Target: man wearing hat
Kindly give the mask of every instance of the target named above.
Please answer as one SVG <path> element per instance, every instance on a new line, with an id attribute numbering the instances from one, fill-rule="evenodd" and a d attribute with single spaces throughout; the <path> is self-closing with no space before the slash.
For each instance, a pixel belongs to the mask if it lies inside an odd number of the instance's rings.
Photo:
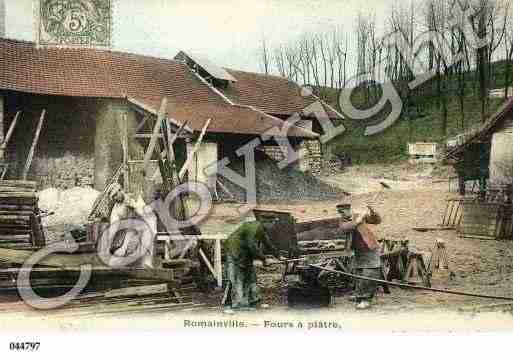
<path id="1" fill-rule="evenodd" d="M 350 205 L 341 205 L 336 207 L 342 215 L 344 219 L 339 225 L 339 229 L 345 232 L 352 232 L 351 248 L 354 252 L 354 262 L 355 274 L 371 278 L 382 279 L 381 259 L 379 252 L 379 246 L 373 226 L 381 223 L 381 217 L 372 207 L 368 206 L 363 209 L 352 211 Z M 357 309 L 366 309 L 370 307 L 370 303 L 375 295 L 378 285 L 376 282 L 365 280 L 356 280 L 356 293 Z"/>
<path id="2" fill-rule="evenodd" d="M 256 271 L 253 262 L 260 259 L 265 267 L 267 263 L 263 250 L 265 248 L 270 251 L 276 258 L 280 258 L 279 251 L 275 248 L 267 234 L 263 225 L 257 221 L 250 218 L 233 232 L 224 243 L 224 249 L 226 256 L 226 265 L 227 277 L 230 287 L 230 297 L 231 307 L 225 310 L 225 313 L 233 313 L 233 310 L 255 309 L 261 300 L 258 292 Z"/>

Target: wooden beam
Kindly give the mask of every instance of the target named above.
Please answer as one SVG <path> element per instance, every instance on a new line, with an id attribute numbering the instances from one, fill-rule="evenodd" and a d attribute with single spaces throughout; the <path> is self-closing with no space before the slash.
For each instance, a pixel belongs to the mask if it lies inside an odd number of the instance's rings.
<path id="1" fill-rule="evenodd" d="M 226 187 L 218 178 L 217 183 L 225 193 L 229 195 L 232 199 L 235 199 L 235 197 L 231 191 L 229 191 L 227 187 Z"/>
<path id="2" fill-rule="evenodd" d="M 217 273 L 202 249 L 200 247 L 199 252 L 199 253 L 205 264 L 213 276 L 217 279 Z"/>
<path id="3" fill-rule="evenodd" d="M 167 139 L 166 137 L 167 143 L 167 158 L 171 166 L 175 161 L 175 154 L 173 146 L 174 142 L 173 135 L 172 137 L 170 122 L 166 120 L 166 127 Z"/>
<path id="4" fill-rule="evenodd" d="M 188 121 L 185 121 L 178 129 L 175 133 L 171 139 L 169 139 L 169 132 L 168 135 L 169 145 L 172 146 L 180 136 L 184 130 L 188 123 Z M 168 119 L 168 128 L 170 129 L 169 123 L 171 122 Z"/>
<path id="5" fill-rule="evenodd" d="M 160 156 L 163 160 L 167 156 L 170 166 L 174 160 L 174 153 L 173 148 L 169 141 L 171 136 L 170 120 L 164 117 L 162 119 L 162 126 L 164 126 L 162 132 L 164 136 L 164 140 L 163 142 L 164 148 L 162 152 L 160 152 Z M 168 105 L 167 110 L 171 109 Z M 164 130 L 166 131 L 164 134 Z"/>
<path id="6" fill-rule="evenodd" d="M 157 137 L 160 133 L 162 121 L 166 117 L 167 105 L 167 99 L 165 96 L 162 100 L 161 104 L 156 123 L 155 124 L 148 148 L 144 158 L 144 164 L 143 169 L 145 175 L 148 169 L 148 165 L 154 152 L 157 142 Z"/>
<path id="7" fill-rule="evenodd" d="M 4 98 L 0 93 L 0 143 L 3 143 L 4 141 Z M 1 155 L 3 159 L 3 154 L 1 154 Z M 0 18 L 0 22 L 2 21 Z M 0 16 L 2 16 L 1 13 Z M 1 33 L 1 28 L 0 31 Z M 0 25 L 1 27 L 1 23 Z"/>
<path id="8" fill-rule="evenodd" d="M 172 164 L 175 160 L 175 155 L 174 151 L 173 146 L 177 139 L 178 139 L 185 128 L 188 122 L 189 121 L 185 121 L 178 129 L 172 137 L 170 137 L 170 122 L 171 122 L 168 118 L 167 123 L 167 140 L 169 145 L 168 146 L 168 154 L 166 151 L 162 151 L 161 155 L 162 159 L 167 157 L 170 161 Z M 158 174 L 160 171 L 159 167 L 157 169 L 152 177 L 153 178 L 157 178 Z"/>
<path id="9" fill-rule="evenodd" d="M 103 295 L 107 298 L 121 297 L 134 296 L 141 296 L 158 294 L 167 293 L 169 292 L 168 283 L 152 285 L 143 286 L 139 286 L 123 288 L 110 290 Z"/>
<path id="10" fill-rule="evenodd" d="M 25 180 L 27 179 L 28 173 L 30 169 L 35 152 L 39 139 L 46 113 L 46 110 L 43 110 L 40 117 L 36 130 L 35 136 L 34 136 L 32 144 L 24 169 L 22 179 Z"/>
<path id="11" fill-rule="evenodd" d="M 122 134 L 123 159 L 123 163 L 124 169 L 123 173 L 124 189 L 126 193 L 130 193 L 129 173 L 128 160 L 129 162 L 128 137 L 128 131 L 127 114 L 123 113 L 121 118 L 122 124 L 122 130 L 121 134 Z"/>
<path id="12" fill-rule="evenodd" d="M 161 138 L 161 139 L 165 137 L 161 134 L 154 135 L 152 134 L 135 134 L 134 137 L 136 139 L 150 139 L 154 137 Z"/>
<path id="13" fill-rule="evenodd" d="M 227 239 L 229 235 L 223 234 L 211 234 L 193 235 L 169 234 L 159 233 L 157 236 L 156 241 L 183 241 L 196 240 L 211 241 L 220 240 L 222 241 Z"/>
<path id="14" fill-rule="evenodd" d="M 179 181 L 183 181 L 184 176 L 193 160 L 197 151 L 198 151 L 201 144 L 208 128 L 211 122 L 211 119 L 208 119 L 205 124 L 203 128 L 197 141 L 196 142 L 192 152 L 191 152 L 179 173 Z"/>
<path id="15" fill-rule="evenodd" d="M 143 127 L 150 118 L 150 116 L 145 115 L 144 117 L 143 115 L 143 120 L 140 122 L 136 128 L 135 133 L 137 134 Z"/>
<path id="16" fill-rule="evenodd" d="M 222 248 L 221 243 L 221 239 L 217 239 L 215 240 L 214 251 L 214 268 L 217 274 L 216 276 L 217 280 L 217 284 L 220 289 L 222 286 L 223 275 L 222 264 L 222 254 L 221 252 Z"/>
<path id="17" fill-rule="evenodd" d="M 15 116 L 11 124 L 5 137 L 2 135 L 4 135 L 3 130 L 3 126 L 2 124 L 1 134 L 1 138 L 2 140 L 0 148 L 0 159 L 4 159 L 5 150 L 13 133 L 16 126 L 19 118 L 21 114 L 21 111 L 18 111 Z M 3 119 L 1 119 L 1 120 L 3 124 Z M 1 116 L 3 117 L 3 115 L 0 115 Z"/>

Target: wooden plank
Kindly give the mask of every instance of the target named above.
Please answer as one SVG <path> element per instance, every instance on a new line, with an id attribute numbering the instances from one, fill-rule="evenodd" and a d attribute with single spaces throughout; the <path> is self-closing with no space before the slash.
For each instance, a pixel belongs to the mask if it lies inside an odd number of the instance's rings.
<path id="1" fill-rule="evenodd" d="M 170 121 L 168 120 L 167 126 L 168 130 L 167 137 L 169 146 L 172 148 L 172 147 L 183 131 L 187 125 L 188 123 L 188 121 L 183 122 L 175 133 L 171 138 L 170 135 L 171 128 L 170 124 Z"/>
<path id="2" fill-rule="evenodd" d="M 131 296 L 138 296 L 151 295 L 156 294 L 169 293 L 169 289 L 167 284 L 161 284 L 159 285 L 140 286 L 127 288 L 115 289 L 107 292 L 105 295 L 106 298 L 122 297 Z"/>
<path id="3" fill-rule="evenodd" d="M 212 234 L 190 235 L 172 234 L 162 233 L 158 233 L 156 240 L 159 241 L 179 241 L 202 240 L 207 241 L 222 240 L 226 240 L 229 236 L 226 234 Z"/>
<path id="4" fill-rule="evenodd" d="M 172 268 L 189 267 L 193 265 L 195 263 L 191 260 L 189 259 L 170 259 L 168 260 L 162 260 L 161 262 L 163 267 L 166 268 Z"/>
<path id="5" fill-rule="evenodd" d="M 144 163 L 143 170 L 146 175 L 148 169 L 148 165 L 150 160 L 153 155 L 157 142 L 157 137 L 160 132 L 163 119 L 166 117 L 167 109 L 167 102 L 168 102 L 166 97 L 164 97 L 161 102 L 161 103 L 157 118 L 150 141 L 144 159 Z"/>
<path id="6" fill-rule="evenodd" d="M 4 186 L 0 185 L 0 192 L 21 192 L 19 191 L 26 192 L 32 192 L 35 194 L 36 194 L 36 190 L 35 189 L 19 187 L 9 186 Z"/>
<path id="7" fill-rule="evenodd" d="M 161 280 L 166 282 L 170 285 L 179 285 L 179 282 L 175 278 L 174 271 L 170 269 L 132 269 L 125 271 L 127 275 L 132 278 L 143 279 L 155 279 Z"/>
<path id="8" fill-rule="evenodd" d="M 333 217 L 335 218 L 321 219 L 302 222 L 299 222 L 294 225 L 294 228 L 297 233 L 304 232 L 319 228 L 338 228 L 340 223 L 341 219 L 340 217 Z"/>
<path id="9" fill-rule="evenodd" d="M 149 119 L 150 119 L 150 116 L 143 116 L 143 120 L 138 124 L 135 130 L 135 132 L 137 135 L 140 130 L 141 132 L 141 130 Z"/>
<path id="10" fill-rule="evenodd" d="M 189 167 L 194 159 L 195 155 L 199 149 L 208 128 L 210 124 L 212 119 L 208 119 L 203 127 L 199 137 L 195 144 L 195 145 L 192 151 L 189 155 L 186 161 L 182 167 L 179 173 L 178 177 L 180 181 L 183 181 L 183 179 L 188 170 Z"/>
<path id="11" fill-rule="evenodd" d="M 215 240 L 214 251 L 214 268 L 216 272 L 217 284 L 219 288 L 222 288 L 223 283 L 223 279 L 222 258 L 222 250 L 221 241 L 222 240 L 219 239 Z"/>
<path id="12" fill-rule="evenodd" d="M 29 216 L 34 214 L 34 211 L 9 211 L 1 210 L 0 208 L 0 216 L 11 215 Z"/>
<path id="13" fill-rule="evenodd" d="M 453 230 L 455 229 L 452 227 L 446 227 L 440 226 L 438 227 L 413 227 L 412 229 L 419 232 L 440 231 L 444 231 Z"/>
<path id="14" fill-rule="evenodd" d="M 160 134 L 155 135 L 155 136 L 152 134 L 137 134 L 133 136 L 135 137 L 133 138 L 138 139 L 150 139 L 154 137 L 161 139 L 164 138 L 164 135 Z"/>
<path id="15" fill-rule="evenodd" d="M 40 218 L 35 216 L 36 215 L 32 215 L 31 218 L 32 240 L 32 244 L 37 247 L 43 247 L 46 245 L 46 241 L 45 236 Z M 81 243 L 82 246 L 85 243 Z M 94 245 L 95 249 L 96 245 Z"/>
<path id="16" fill-rule="evenodd" d="M 128 131 L 127 116 L 124 112 L 118 120 L 118 125 L 120 132 L 120 137 L 122 148 L 122 154 L 123 176 L 123 188 L 125 192 L 129 192 L 130 187 L 129 186 L 129 171 L 128 162 L 129 158 L 128 139 Z"/>
<path id="17" fill-rule="evenodd" d="M 93 204 L 92 209 L 88 217 L 88 219 L 92 220 L 96 220 L 99 215 L 98 211 L 102 209 L 102 207 L 108 199 L 107 195 L 107 191 L 110 189 L 113 184 L 118 182 L 120 176 L 123 171 L 123 165 L 120 165 L 114 174 L 109 178 L 108 182 L 102 192 L 95 200 Z"/>
<path id="18" fill-rule="evenodd" d="M 11 241 L 9 242 L 26 241 L 30 241 L 31 236 L 29 235 L 31 234 L 25 234 L 23 235 L 0 235 L 0 241 L 4 242 Z"/>
<path id="19" fill-rule="evenodd" d="M 178 139 L 185 128 L 188 122 L 189 121 L 185 121 L 178 129 L 175 133 L 173 137 L 170 137 L 170 128 L 171 130 L 170 122 L 171 122 L 168 118 L 167 123 L 167 144 L 168 142 L 167 150 L 167 154 L 165 151 L 161 153 L 161 158 L 163 158 L 167 157 L 170 162 L 174 167 L 175 159 L 175 155 L 173 146 L 177 139 Z M 156 178 L 160 172 L 160 168 L 157 168 L 157 169 L 153 175 L 152 178 Z"/>
<path id="20" fill-rule="evenodd" d="M 97 253 L 84 253 L 82 254 L 52 254 L 40 261 L 38 264 L 43 266 L 63 268 L 78 268 L 82 265 L 89 264 L 96 268 L 108 268 L 98 257 Z M 35 253 L 34 251 L 28 250 L 16 250 L 0 248 L 0 260 L 4 260 L 16 264 L 22 264 Z"/>
<path id="21" fill-rule="evenodd" d="M 23 221 L 23 222 L 31 220 L 30 219 L 30 215 L 17 215 L 19 214 L 14 215 L 10 215 L 4 214 L 5 215 L 0 215 L 0 223 L 2 222 L 19 221 Z"/>
<path id="22" fill-rule="evenodd" d="M 25 226 L 25 228 L 21 227 L 22 228 L 7 227 L 9 228 L 1 227 L 0 230 L 0 235 L 4 236 L 21 235 L 25 235 L 29 234 L 29 236 L 32 232 L 30 228 L 30 226 Z"/>
<path id="23" fill-rule="evenodd" d="M 344 240 L 348 239 L 348 233 L 342 233 L 337 227 L 336 229 L 332 228 L 316 228 L 311 230 L 297 233 L 296 235 L 298 241 L 304 241 L 302 242 L 311 241 L 334 240 Z"/>
<path id="24" fill-rule="evenodd" d="M 207 267 L 213 276 L 217 279 L 217 275 L 216 271 L 202 249 L 200 247 L 199 252 L 200 256 L 203 260 L 204 263 Z"/>
<path id="25" fill-rule="evenodd" d="M 1 93 L 0 96 L 0 143 L 4 143 L 4 117 L 5 119 L 4 111 L 5 105 L 4 107 L 5 102 L 4 97 Z M 3 150 L 1 154 L 0 160 L 4 160 L 4 155 Z M 1 35 L 3 38 L 4 34 L 4 33 L 3 29 L 0 29 Z M 0 16 L 5 16 L 4 12 Z M 1 19 L 0 21 L 4 21 L 4 19 Z M 0 24 L 0 28 L 2 25 L 4 24 Z"/>
<path id="26" fill-rule="evenodd" d="M 35 197 L 36 192 L 32 191 L 19 191 L 15 192 L 12 192 L 0 193 L 0 198 L 5 199 L 31 199 L 35 201 L 36 199 L 36 195 Z"/>
<path id="27" fill-rule="evenodd" d="M 458 235 L 461 238 L 475 239 L 488 240 L 494 240 L 496 239 L 494 235 L 490 236 L 483 235 L 467 234 L 462 233 Z"/>
<path id="28" fill-rule="evenodd" d="M 19 118 L 21 114 L 21 111 L 17 111 L 17 112 L 10 126 L 6 136 L 4 140 L 2 137 L 1 146 L 2 156 L 4 152 L 7 147 L 8 144 L 17 124 Z M 2 130 L 2 134 L 3 136 L 3 132 Z"/>
<path id="29" fill-rule="evenodd" d="M 42 110 L 41 116 L 37 126 L 35 135 L 25 164 L 22 177 L 24 181 L 25 180 L 27 179 L 28 173 L 30 169 L 35 152 L 37 146 L 44 121 L 45 116 L 46 114 L 46 110 Z"/>
<path id="30" fill-rule="evenodd" d="M 225 193 L 229 195 L 232 198 L 230 199 L 235 199 L 235 197 L 231 191 L 218 179 L 217 178 L 217 183 Z"/>
<path id="31" fill-rule="evenodd" d="M 27 188 L 35 190 L 37 187 L 37 182 L 33 181 L 19 180 L 0 180 L 0 186 L 9 186 Z"/>

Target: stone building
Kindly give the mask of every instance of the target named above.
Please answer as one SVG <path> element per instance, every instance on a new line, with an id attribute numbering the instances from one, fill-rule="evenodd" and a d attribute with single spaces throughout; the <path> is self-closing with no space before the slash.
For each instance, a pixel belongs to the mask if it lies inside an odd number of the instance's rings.
<path id="1" fill-rule="evenodd" d="M 141 177 L 139 164 L 144 156 L 162 98 L 168 98 L 167 116 L 176 127 L 187 121 L 186 132 L 176 144 L 177 157 L 183 161 L 207 119 L 212 119 L 204 141 L 189 172 L 193 179 L 204 181 L 202 167 L 226 156 L 233 157 L 237 148 L 274 127 L 280 128 L 288 117 L 299 113 L 303 118 L 286 133 L 291 143 L 308 154 L 298 166 L 303 169 L 312 168 L 311 159 L 320 157 L 318 153 L 309 154 L 308 149 L 318 149 L 319 130 L 313 119 L 303 114 L 302 110 L 318 99 L 311 96 L 302 96 L 300 87 L 284 78 L 222 68 L 196 56 L 180 52 L 175 59 L 165 59 L 104 50 L 42 48 L 33 43 L 0 38 L 0 134 L 2 138 L 17 112 L 21 110 L 21 115 L 5 155 L 10 166 L 8 175 L 11 179 L 19 176 L 31 144 L 36 125 L 42 110 L 46 110 L 46 117 L 29 178 L 37 180 L 41 187 L 56 186 L 66 188 L 77 185 L 91 185 L 100 190 L 123 160 L 122 139 L 120 122 L 127 120 L 128 155 L 133 165 L 130 175 L 134 177 L 132 183 L 139 183 L 136 177 Z M 341 119 L 340 115 L 328 105 L 322 104 L 330 119 Z M 269 139 L 262 147 L 263 151 L 275 152 L 277 143 Z"/>

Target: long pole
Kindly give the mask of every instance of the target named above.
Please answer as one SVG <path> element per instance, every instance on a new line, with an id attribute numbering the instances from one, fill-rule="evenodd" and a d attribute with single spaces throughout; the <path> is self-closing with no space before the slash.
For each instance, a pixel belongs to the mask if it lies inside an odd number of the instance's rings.
<path id="1" fill-rule="evenodd" d="M 28 174 L 35 152 L 37 146 L 41 131 L 44 121 L 46 113 L 46 110 L 43 110 L 40 117 L 32 144 L 24 169 L 22 178 L 26 181 Z"/>
<path id="2" fill-rule="evenodd" d="M 3 140 L 0 147 L 0 159 L 4 158 L 5 151 L 16 126 L 19 118 L 21 114 L 21 111 L 17 111 L 17 112 L 8 130 L 7 134 Z M 0 112 L 1 114 L 1 109 Z"/>
<path id="3" fill-rule="evenodd" d="M 415 285 L 392 282 L 364 276 L 357 275 L 341 271 L 329 269 L 318 265 L 310 265 L 310 267 L 337 274 L 345 276 L 356 279 L 365 280 L 377 283 L 390 285 L 402 288 L 406 288 L 429 291 L 441 293 L 457 295 L 475 297 L 490 299 L 496 299 L 500 300 L 513 301 L 513 297 L 497 296 L 456 291 L 442 289 Z"/>

